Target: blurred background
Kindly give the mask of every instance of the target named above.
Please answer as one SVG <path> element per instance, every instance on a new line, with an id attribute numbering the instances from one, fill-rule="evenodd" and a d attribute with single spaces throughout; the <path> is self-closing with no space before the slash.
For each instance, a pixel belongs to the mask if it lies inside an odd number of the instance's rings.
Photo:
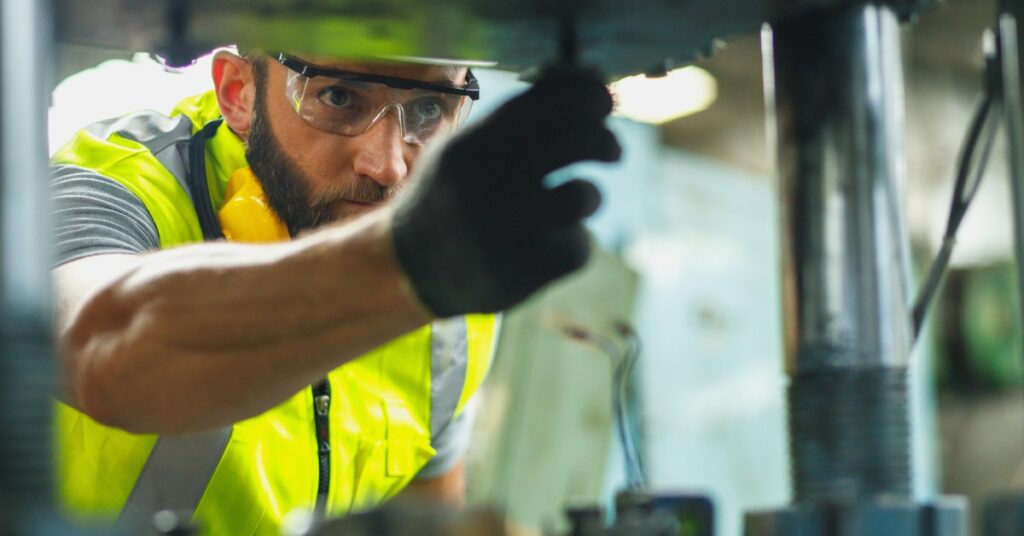
<path id="1" fill-rule="evenodd" d="M 718 42 L 711 56 L 664 78 L 616 84 L 619 113 L 611 122 L 625 149 L 625 160 L 614 166 L 577 166 L 551 179 L 585 176 L 598 181 L 606 202 L 590 223 L 599 252 L 586 271 L 552 288 L 505 316 L 495 363 L 480 400 L 469 466 L 471 503 L 498 505 L 522 526 L 564 531 L 563 506 L 598 501 L 607 505 L 626 479 L 621 450 L 614 427 L 612 372 L 633 343 L 620 326 L 631 326 L 642 348 L 627 391 L 628 407 L 652 489 L 706 494 L 715 501 L 719 536 L 739 536 L 744 511 L 775 507 L 789 501 L 780 300 L 778 200 L 767 138 L 759 35 Z M 977 198 L 961 229 L 952 268 L 915 353 L 912 381 L 915 494 L 921 498 L 964 493 L 975 505 L 997 492 L 1024 485 L 1024 372 L 1012 256 L 1011 206 L 1005 145 L 999 140 Z M 904 27 L 908 154 L 905 204 L 917 278 L 922 275 L 939 245 L 950 203 L 955 162 L 982 80 L 982 32 L 994 22 L 994 0 L 946 0 Z M 50 113 L 50 152 L 89 122 L 145 108 L 168 111 L 182 95 L 209 87 L 208 60 L 172 74 L 147 55 L 120 55 L 87 47 L 59 45 L 59 78 Z M 516 72 L 478 71 L 485 97 L 473 111 L 477 120 L 524 87 Z M 674 115 L 651 116 L 646 103 L 665 113 L 664 94 L 681 105 Z M 581 329 L 607 344 L 595 344 L 566 333 Z"/>

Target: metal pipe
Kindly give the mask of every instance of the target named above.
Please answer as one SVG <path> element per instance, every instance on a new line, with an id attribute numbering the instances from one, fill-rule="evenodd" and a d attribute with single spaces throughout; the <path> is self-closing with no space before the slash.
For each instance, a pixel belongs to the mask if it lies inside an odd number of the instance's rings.
<path id="1" fill-rule="evenodd" d="M 47 102 L 50 91 L 50 71 L 54 71 L 49 3 L 32 0 L 3 0 L 0 15 L 0 72 L 3 85 L 0 95 L 2 114 L 0 158 L 1 187 L 0 206 L 3 234 L 0 243 L 0 299 L 5 307 L 44 318 L 49 317 L 50 269 L 51 259 L 46 127 Z"/>
<path id="2" fill-rule="evenodd" d="M 1024 36 L 1020 21 L 1024 14 L 1024 0 L 1002 0 L 999 6 L 999 49 L 1001 60 L 1003 100 L 1007 134 L 1013 206 L 1014 239 L 1018 280 L 1019 306 L 1021 310 L 1021 318 L 1024 318 L 1024 87 L 1022 87 L 1022 74 L 1024 70 Z"/>
<path id="3" fill-rule="evenodd" d="M 50 438 L 53 387 L 55 380 L 50 319 L 50 221 L 46 139 L 46 107 L 51 88 L 48 75 L 54 68 L 49 0 L 0 0 L 0 171 L 0 533 L 41 533 L 43 523 L 53 523 L 49 516 L 52 485 Z"/>
<path id="4" fill-rule="evenodd" d="M 783 293 L 787 370 L 791 377 L 789 392 L 790 435 L 794 493 L 797 503 L 847 503 L 881 495 L 910 497 L 911 482 L 906 372 L 912 338 L 908 300 L 908 249 L 902 211 L 904 168 L 902 69 L 898 17 L 889 6 L 860 4 L 816 13 L 772 25 L 763 34 L 766 97 L 774 131 L 783 222 Z"/>

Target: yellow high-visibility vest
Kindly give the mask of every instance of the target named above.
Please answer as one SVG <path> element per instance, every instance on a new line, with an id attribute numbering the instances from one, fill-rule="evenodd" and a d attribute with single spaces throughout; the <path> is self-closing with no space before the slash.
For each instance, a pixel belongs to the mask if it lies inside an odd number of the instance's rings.
<path id="1" fill-rule="evenodd" d="M 293 510 L 312 510 L 317 502 L 322 469 L 329 466 L 325 512 L 332 517 L 376 505 L 399 492 L 436 453 L 430 438 L 461 413 L 482 381 L 492 359 L 496 326 L 494 315 L 471 315 L 437 322 L 399 338 L 328 373 L 325 392 L 306 388 L 272 409 L 219 431 L 180 438 L 133 434 L 101 424 L 66 404 L 56 402 L 55 449 L 59 498 L 66 513 L 79 520 L 108 522 L 148 516 L 152 508 L 188 506 L 203 534 L 280 534 L 283 517 Z M 99 123 L 81 131 L 53 157 L 53 163 L 84 167 L 120 183 L 140 199 L 152 217 L 164 248 L 203 241 L 203 234 L 187 181 L 189 139 L 221 116 L 214 93 L 210 92 L 182 101 L 169 116 L 148 112 Z M 218 210 L 225 235 L 236 240 L 265 241 L 281 238 L 281 228 L 251 205 L 263 192 L 246 178 L 243 142 L 223 123 L 205 143 L 205 171 L 211 206 Z"/>

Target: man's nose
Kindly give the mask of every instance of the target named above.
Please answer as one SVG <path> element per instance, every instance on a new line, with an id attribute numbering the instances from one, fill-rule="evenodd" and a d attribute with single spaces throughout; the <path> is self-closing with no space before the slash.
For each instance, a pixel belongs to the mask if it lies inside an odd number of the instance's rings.
<path id="1" fill-rule="evenodd" d="M 354 171 L 386 186 L 392 186 L 404 179 L 409 171 L 405 158 L 406 145 L 398 115 L 400 111 L 396 109 L 389 109 L 385 115 L 355 139 L 359 145 L 354 162 Z"/>

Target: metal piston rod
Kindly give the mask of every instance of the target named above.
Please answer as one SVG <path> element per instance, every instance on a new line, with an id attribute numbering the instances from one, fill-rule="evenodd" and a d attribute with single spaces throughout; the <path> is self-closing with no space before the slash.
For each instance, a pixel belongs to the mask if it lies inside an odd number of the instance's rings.
<path id="1" fill-rule="evenodd" d="M 747 516 L 748 535 L 817 534 L 829 535 L 896 534 L 921 535 L 962 534 L 963 518 L 957 505 L 923 508 L 913 504 L 907 371 L 913 338 L 908 301 L 908 237 L 903 224 L 904 145 L 903 140 L 903 87 L 898 16 L 890 6 L 865 2 L 815 13 L 776 24 L 763 32 L 766 99 L 774 124 L 769 133 L 776 143 L 783 236 L 783 297 L 787 369 L 790 379 L 788 395 L 791 467 L 794 507 Z"/>
<path id="2" fill-rule="evenodd" d="M 774 88 L 769 89 L 777 126 L 778 168 L 784 219 L 784 301 L 786 308 L 787 369 L 791 377 L 789 408 L 795 498 L 798 502 L 851 501 L 882 494 L 909 497 L 911 486 L 906 376 L 911 339 L 907 301 L 907 248 L 902 216 L 901 190 L 903 182 L 902 74 L 898 19 L 889 8 L 869 4 L 776 25 L 765 38 L 772 51 L 765 53 L 766 69 L 774 74 Z"/>

